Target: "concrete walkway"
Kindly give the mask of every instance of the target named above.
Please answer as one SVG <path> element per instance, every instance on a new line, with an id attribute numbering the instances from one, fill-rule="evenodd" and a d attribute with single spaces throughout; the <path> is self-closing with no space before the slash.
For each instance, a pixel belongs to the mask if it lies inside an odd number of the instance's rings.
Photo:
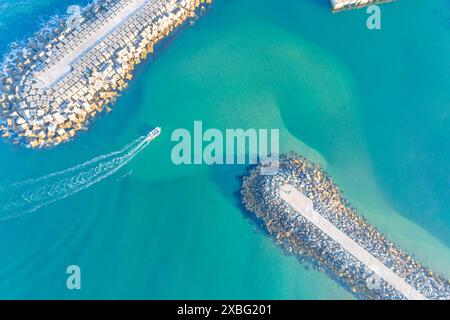
<path id="1" fill-rule="evenodd" d="M 371 5 L 380 4 L 387 2 L 394 1 L 392 0 L 330 0 L 331 6 L 332 4 L 333 11 L 338 11 L 346 9 L 358 8 L 367 6 Z"/>
<path id="2" fill-rule="evenodd" d="M 92 32 L 88 33 L 88 37 L 85 39 L 80 38 L 75 46 L 68 49 L 68 51 L 63 58 L 56 62 L 56 64 L 45 70 L 39 72 L 34 75 L 38 82 L 38 87 L 45 88 L 51 86 L 62 77 L 71 70 L 71 65 L 82 55 L 97 43 L 103 38 L 115 30 L 117 27 L 146 3 L 151 0 L 133 0 L 123 4 L 123 6 L 119 8 L 114 17 Z"/>
<path id="3" fill-rule="evenodd" d="M 331 238 L 347 251 L 351 254 L 408 299 L 413 300 L 426 300 L 426 297 L 419 292 L 370 253 L 363 248 L 316 211 L 313 208 L 313 204 L 311 200 L 305 196 L 292 185 L 287 184 L 280 187 L 280 197 L 295 210 L 303 216 Z"/>

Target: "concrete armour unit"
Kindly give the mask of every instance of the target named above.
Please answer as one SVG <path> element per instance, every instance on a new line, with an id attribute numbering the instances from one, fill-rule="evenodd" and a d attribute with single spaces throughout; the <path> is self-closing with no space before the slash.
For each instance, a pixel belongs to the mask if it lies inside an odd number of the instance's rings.
<path id="1" fill-rule="evenodd" d="M 108 111 L 120 92 L 125 89 L 132 78 L 135 65 L 140 63 L 153 53 L 155 44 L 171 34 L 173 30 L 198 13 L 203 6 L 210 4 L 212 0 L 98 0 L 79 10 L 78 24 L 68 24 L 68 17 L 50 21 L 44 27 L 22 45 L 13 47 L 1 67 L 4 72 L 0 74 L 0 135 L 22 145 L 34 148 L 51 147 L 67 141 L 79 131 L 87 128 L 88 124 L 99 114 Z"/>

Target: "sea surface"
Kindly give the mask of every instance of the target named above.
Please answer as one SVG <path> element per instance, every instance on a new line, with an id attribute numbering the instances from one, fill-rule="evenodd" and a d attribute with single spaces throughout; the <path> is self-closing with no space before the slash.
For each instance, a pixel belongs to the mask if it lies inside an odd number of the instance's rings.
<path id="1" fill-rule="evenodd" d="M 450 71 L 450 5 L 448 0 L 402 0 L 382 6 L 382 30 L 367 30 L 366 25 L 367 13 L 363 10 L 331 14 L 328 0 L 216 0 L 213 6 L 192 26 L 181 30 L 158 46 L 156 56 L 139 66 L 130 86 L 118 100 L 112 112 L 97 119 L 90 129 L 71 142 L 50 150 L 32 151 L 1 141 L 0 146 L 0 208 L 20 208 L 22 216 L 0 221 L 0 298 L 167 299 L 355 299 L 353 295 L 323 274 L 283 252 L 241 208 L 237 195 L 245 166 L 174 165 L 171 159 L 171 132 L 177 128 L 193 129 L 193 120 L 202 120 L 204 128 L 279 128 L 282 151 L 294 150 L 323 165 L 340 187 L 353 206 L 391 239 L 434 270 L 450 277 Z M 8 53 L 8 45 L 32 35 L 51 15 L 63 13 L 68 5 L 81 2 L 57 0 L 0 0 L 0 54 Z M 110 175 L 93 181 L 92 185 L 70 188 L 61 179 L 91 172 L 106 160 L 97 157 L 122 149 L 156 126 L 162 126 L 162 135 L 138 153 L 121 153 L 132 159 Z M 77 264 L 81 269 L 81 290 L 67 290 L 66 285 L 66 267 Z M 55 192 L 55 199 L 38 193 L 56 185 L 66 189 Z M 38 210 L 26 203 L 30 196 L 43 204 Z M 48 175 L 69 168 L 59 175 Z"/>

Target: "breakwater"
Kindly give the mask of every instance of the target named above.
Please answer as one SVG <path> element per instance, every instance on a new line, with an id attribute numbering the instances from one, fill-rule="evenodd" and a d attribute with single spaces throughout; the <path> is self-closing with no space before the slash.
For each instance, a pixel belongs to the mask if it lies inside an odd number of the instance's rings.
<path id="1" fill-rule="evenodd" d="M 261 165 L 252 168 L 243 181 L 241 192 L 243 205 L 263 223 L 276 242 L 288 252 L 313 263 L 318 270 L 325 272 L 337 281 L 345 286 L 361 299 L 450 299 L 450 282 L 442 275 L 436 274 L 397 246 L 371 225 L 347 201 L 338 187 L 326 173 L 317 165 L 294 153 L 289 153 L 280 157 L 278 173 L 269 176 L 260 174 Z"/>
<path id="2" fill-rule="evenodd" d="M 156 44 L 169 35 L 178 27 L 198 14 L 211 0 L 98 0 L 79 10 L 79 15 L 59 18 L 48 23 L 32 37 L 20 44 L 13 45 L 0 67 L 0 135 L 22 145 L 33 148 L 52 147 L 64 142 L 75 136 L 78 131 L 87 129 L 88 124 L 101 113 L 108 112 L 118 95 L 125 89 L 132 78 L 135 66 L 152 54 Z"/>
<path id="3" fill-rule="evenodd" d="M 385 3 L 393 1 L 394 0 L 330 0 L 332 7 L 333 12 L 337 12 L 339 11 L 352 9 L 359 8 L 371 5 Z"/>

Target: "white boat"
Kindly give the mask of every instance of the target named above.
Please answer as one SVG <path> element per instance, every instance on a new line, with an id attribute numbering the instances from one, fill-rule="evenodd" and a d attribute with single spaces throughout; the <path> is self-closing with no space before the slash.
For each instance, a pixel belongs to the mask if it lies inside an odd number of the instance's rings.
<path id="1" fill-rule="evenodd" d="M 161 131 L 161 127 L 157 127 L 155 128 L 148 133 L 146 139 L 149 141 L 151 141 L 160 135 Z"/>

